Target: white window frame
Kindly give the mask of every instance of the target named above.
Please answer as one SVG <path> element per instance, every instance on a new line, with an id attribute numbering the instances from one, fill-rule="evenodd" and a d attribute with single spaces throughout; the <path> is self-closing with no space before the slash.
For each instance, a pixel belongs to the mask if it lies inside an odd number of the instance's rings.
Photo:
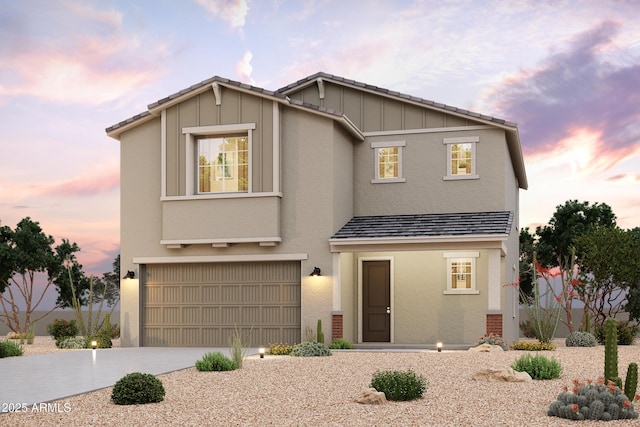
<path id="1" fill-rule="evenodd" d="M 477 278 L 477 264 L 476 260 L 480 255 L 478 251 L 471 251 L 461 252 L 455 251 L 457 252 L 447 252 L 443 253 L 443 258 L 447 259 L 446 275 L 447 285 L 447 289 L 443 291 L 443 294 L 454 295 L 459 295 L 463 294 L 470 295 L 477 295 L 481 292 L 476 288 Z M 453 287 L 452 278 L 452 274 L 453 272 L 452 267 L 455 262 L 462 262 L 471 262 L 471 289 L 458 289 Z"/>
<path id="2" fill-rule="evenodd" d="M 252 169 L 253 164 L 252 153 L 252 132 L 256 127 L 256 123 L 245 123 L 241 124 L 210 126 L 188 127 L 182 129 L 182 133 L 185 135 L 186 147 L 185 164 L 186 176 L 186 186 L 187 196 L 192 196 L 205 198 L 218 197 L 228 197 L 231 195 L 246 195 L 252 193 Z M 197 144 L 198 137 L 219 136 L 231 135 L 241 133 L 246 133 L 248 138 L 248 191 L 238 192 L 198 193 L 198 173 Z"/>
<path id="3" fill-rule="evenodd" d="M 477 151 L 476 147 L 479 142 L 479 136 L 470 136 L 466 137 L 459 137 L 443 138 L 443 142 L 447 147 L 447 175 L 442 178 L 445 180 L 458 180 L 479 179 L 479 176 L 477 172 Z M 471 144 L 471 174 L 454 174 L 452 170 L 452 144 Z"/>
<path id="4" fill-rule="evenodd" d="M 398 183 L 407 182 L 403 175 L 403 168 L 402 164 L 403 162 L 402 155 L 403 149 L 406 145 L 406 141 L 383 141 L 379 142 L 372 142 L 371 147 L 374 151 L 374 178 L 370 182 L 375 184 L 384 183 Z M 379 175 L 379 150 L 386 148 L 398 148 L 398 177 L 390 178 L 381 178 Z"/>

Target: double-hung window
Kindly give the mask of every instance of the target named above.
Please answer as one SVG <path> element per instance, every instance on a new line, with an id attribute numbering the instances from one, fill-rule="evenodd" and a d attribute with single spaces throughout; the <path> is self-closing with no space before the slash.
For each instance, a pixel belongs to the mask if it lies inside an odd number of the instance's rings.
<path id="1" fill-rule="evenodd" d="M 478 294 L 479 292 L 476 288 L 476 260 L 479 256 L 479 252 L 445 252 L 443 256 L 447 261 L 447 290 L 443 293 L 448 294 Z"/>
<path id="2" fill-rule="evenodd" d="M 251 169 L 252 131 L 256 128 L 254 123 L 241 124 L 191 127 L 183 128 L 186 144 L 186 196 L 227 197 L 244 197 L 240 193 L 252 193 L 251 176 Z"/>
<path id="3" fill-rule="evenodd" d="M 447 147 L 447 175 L 443 179 L 477 179 L 478 177 L 476 166 L 476 146 L 479 141 L 479 137 L 474 136 L 472 137 L 462 137 L 444 138 L 443 142 Z"/>
<path id="4" fill-rule="evenodd" d="M 249 172 L 248 139 L 247 135 L 239 135 L 235 136 L 205 136 L 197 139 L 198 164 L 198 186 L 197 193 L 208 193 L 247 192 L 249 187 L 248 172 Z"/>
<path id="5" fill-rule="evenodd" d="M 375 166 L 374 177 L 371 181 L 373 183 L 386 183 L 405 182 L 406 180 L 402 174 L 402 150 L 406 145 L 405 141 L 392 141 L 390 142 L 372 142 L 370 147 L 374 149 Z"/>

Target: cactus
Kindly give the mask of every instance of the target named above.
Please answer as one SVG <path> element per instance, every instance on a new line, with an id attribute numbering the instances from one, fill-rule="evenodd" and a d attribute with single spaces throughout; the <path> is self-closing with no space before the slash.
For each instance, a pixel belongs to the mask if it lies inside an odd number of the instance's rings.
<path id="1" fill-rule="evenodd" d="M 554 402 L 549 405 L 548 415 L 573 420 L 600 420 L 605 421 L 614 419 L 634 419 L 638 418 L 638 414 L 635 410 L 632 403 L 622 392 L 618 387 L 601 384 L 579 384 L 574 382 L 574 393 L 569 392 L 561 393 Z"/>
<path id="2" fill-rule="evenodd" d="M 105 316 L 104 320 L 103 327 L 104 334 L 108 336 L 109 337 L 111 337 L 111 330 L 110 317 L 110 313 L 106 313 Z"/>
<path id="3" fill-rule="evenodd" d="M 590 316 L 588 312 L 585 312 L 584 315 L 585 321 L 584 332 L 592 333 L 591 332 L 591 327 Z"/>
<path id="4" fill-rule="evenodd" d="M 638 367 L 637 363 L 633 362 L 628 365 L 628 367 L 624 387 L 624 393 L 631 402 L 635 397 L 637 387 L 638 377 Z"/>
<path id="5" fill-rule="evenodd" d="M 321 319 L 318 319 L 317 326 L 317 342 L 320 343 L 324 344 L 324 334 L 322 330 L 322 323 Z"/>
<path id="6" fill-rule="evenodd" d="M 610 318 L 605 321 L 605 358 L 604 375 L 605 383 L 609 381 L 615 381 L 618 376 L 618 360 L 617 337 L 616 319 Z"/>

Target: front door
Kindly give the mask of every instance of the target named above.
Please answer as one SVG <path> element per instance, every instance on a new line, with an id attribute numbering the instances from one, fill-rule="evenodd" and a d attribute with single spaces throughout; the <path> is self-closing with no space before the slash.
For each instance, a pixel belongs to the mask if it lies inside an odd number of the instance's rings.
<path id="1" fill-rule="evenodd" d="M 363 342 L 390 342 L 390 260 L 377 260 L 375 261 L 363 261 L 362 266 L 363 312 Z"/>

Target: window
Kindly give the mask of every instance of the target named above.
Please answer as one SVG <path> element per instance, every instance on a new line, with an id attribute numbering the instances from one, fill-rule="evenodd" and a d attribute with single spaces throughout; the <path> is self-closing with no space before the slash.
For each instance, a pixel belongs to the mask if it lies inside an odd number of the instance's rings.
<path id="1" fill-rule="evenodd" d="M 370 147 L 374 149 L 375 157 L 375 166 L 374 179 L 370 182 L 377 183 L 406 182 L 402 174 L 402 148 L 406 145 L 405 141 L 395 141 L 391 142 L 373 142 Z"/>
<path id="2" fill-rule="evenodd" d="M 197 139 L 198 165 L 198 193 L 248 192 L 248 175 L 249 166 L 248 145 L 248 138 L 245 134 L 240 136 L 202 137 Z"/>
<path id="3" fill-rule="evenodd" d="M 252 191 L 252 173 L 251 169 L 252 159 L 252 132 L 256 127 L 255 123 L 243 123 L 239 124 L 189 127 L 182 128 L 182 132 L 185 136 L 185 197 L 219 198 L 240 197 L 248 197 Z"/>
<path id="4" fill-rule="evenodd" d="M 476 272 L 476 260 L 479 256 L 479 252 L 448 252 L 443 255 L 447 260 L 447 290 L 443 292 L 446 294 L 480 294 L 476 287 L 476 282 L 475 278 Z"/>
<path id="5" fill-rule="evenodd" d="M 476 169 L 476 146 L 479 141 L 479 137 L 466 137 L 444 138 L 443 143 L 447 145 L 447 176 L 443 179 L 475 179 L 479 178 Z"/>

